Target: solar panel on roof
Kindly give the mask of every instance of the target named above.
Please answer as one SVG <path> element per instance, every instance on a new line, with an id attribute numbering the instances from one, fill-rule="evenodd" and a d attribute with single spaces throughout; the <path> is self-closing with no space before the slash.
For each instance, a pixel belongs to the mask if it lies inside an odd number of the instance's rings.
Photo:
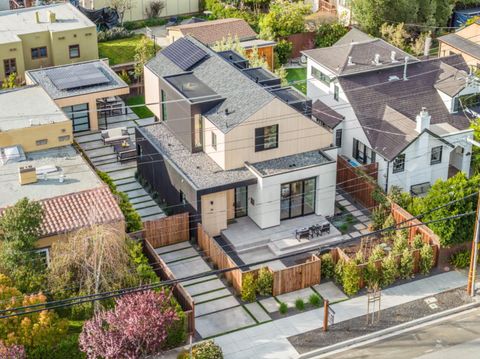
<path id="1" fill-rule="evenodd" d="M 185 71 L 189 69 L 209 55 L 206 52 L 187 39 L 181 38 L 164 49 L 161 53 L 173 62 L 183 70 Z"/>
<path id="2" fill-rule="evenodd" d="M 58 90 L 66 90 L 98 85 L 105 84 L 110 82 L 109 78 L 98 68 L 92 64 L 81 65 L 54 69 L 48 71 L 47 75 Z"/>

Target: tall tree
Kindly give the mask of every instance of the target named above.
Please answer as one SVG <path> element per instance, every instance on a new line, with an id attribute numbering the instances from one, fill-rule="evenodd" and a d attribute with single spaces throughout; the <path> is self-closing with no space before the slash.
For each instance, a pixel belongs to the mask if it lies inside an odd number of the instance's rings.
<path id="1" fill-rule="evenodd" d="M 304 17 L 311 12 L 310 6 L 303 3 L 287 0 L 275 0 L 270 4 L 270 8 L 269 12 L 261 17 L 259 22 L 260 34 L 259 36 L 263 39 L 275 39 L 297 33 L 303 32 L 305 29 L 305 21 Z"/>

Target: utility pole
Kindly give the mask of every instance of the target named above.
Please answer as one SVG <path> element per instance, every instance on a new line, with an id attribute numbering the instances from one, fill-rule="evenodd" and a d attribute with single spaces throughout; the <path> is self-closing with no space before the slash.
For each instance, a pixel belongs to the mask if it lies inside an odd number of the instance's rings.
<path id="1" fill-rule="evenodd" d="M 471 255 L 469 273 L 468 277 L 467 292 L 470 296 L 475 296 L 475 289 L 476 271 L 478 256 L 478 248 L 480 241 L 480 218 L 479 214 L 480 208 L 480 191 L 479 191 L 476 214 L 476 221 L 475 226 L 474 237 L 472 243 L 472 251 Z"/>

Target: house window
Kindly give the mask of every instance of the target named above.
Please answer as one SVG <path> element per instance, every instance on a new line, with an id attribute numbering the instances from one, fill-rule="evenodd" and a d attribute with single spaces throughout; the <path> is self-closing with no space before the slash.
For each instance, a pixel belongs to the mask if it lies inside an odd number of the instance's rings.
<path id="1" fill-rule="evenodd" d="M 330 78 L 325 74 L 316 68 L 312 67 L 311 70 L 312 76 L 323 83 L 328 86 L 330 85 Z"/>
<path id="2" fill-rule="evenodd" d="M 72 106 L 63 107 L 62 109 L 66 114 L 72 121 L 73 132 L 86 131 L 90 129 L 89 116 L 89 110 L 88 103 L 80 104 Z"/>
<path id="3" fill-rule="evenodd" d="M 37 146 L 46 145 L 48 143 L 48 139 L 42 139 L 40 140 L 36 140 L 36 144 Z"/>
<path id="4" fill-rule="evenodd" d="M 79 45 L 70 45 L 69 48 L 69 55 L 70 59 L 75 58 L 79 58 L 80 56 L 80 49 Z"/>
<path id="5" fill-rule="evenodd" d="M 405 167 L 405 154 L 400 154 L 402 155 L 397 156 L 393 162 L 393 173 L 399 173 L 404 171 Z"/>
<path id="6" fill-rule="evenodd" d="M 342 143 L 342 129 L 337 129 L 335 133 L 335 146 L 340 147 L 341 147 Z"/>
<path id="7" fill-rule="evenodd" d="M 339 101 L 339 89 L 338 85 L 335 84 L 334 87 L 334 100 Z"/>
<path id="8" fill-rule="evenodd" d="M 140 144 L 137 143 L 137 147 L 136 145 L 137 151 L 137 157 L 141 157 L 143 154 L 143 149 Z"/>
<path id="9" fill-rule="evenodd" d="M 62 135 L 64 136 L 59 136 L 58 138 L 59 142 L 63 142 L 71 140 L 70 139 L 70 135 Z"/>
<path id="10" fill-rule="evenodd" d="M 38 258 L 43 259 L 38 261 L 46 266 L 44 267 L 48 267 L 50 260 L 49 249 L 47 248 L 41 248 L 43 249 L 38 249 L 34 251 Z"/>
<path id="11" fill-rule="evenodd" d="M 185 204 L 183 205 L 187 204 L 187 201 L 186 196 L 183 191 L 180 190 L 179 192 L 180 198 L 180 203 Z"/>
<path id="12" fill-rule="evenodd" d="M 203 128 L 202 117 L 199 113 L 194 116 L 194 149 L 198 150 L 202 150 L 203 148 Z"/>
<path id="13" fill-rule="evenodd" d="M 352 157 L 362 164 L 366 164 L 375 163 L 376 159 L 376 153 L 360 141 L 354 138 L 353 141 L 353 150 Z"/>
<path id="14" fill-rule="evenodd" d="M 431 164 L 438 164 L 442 162 L 442 146 L 438 146 L 431 149 Z"/>
<path id="15" fill-rule="evenodd" d="M 162 120 L 165 121 L 167 120 L 167 109 L 166 98 L 166 94 L 163 89 L 162 91 L 161 89 L 161 98 Z"/>
<path id="16" fill-rule="evenodd" d="M 45 47 L 40 47 L 36 48 L 32 48 L 31 51 L 31 58 L 33 59 L 37 59 L 46 58 L 47 56 L 47 48 Z"/>
<path id="17" fill-rule="evenodd" d="M 217 150 L 217 137 L 216 135 L 212 130 L 211 135 L 211 145 L 214 150 Z"/>
<path id="18" fill-rule="evenodd" d="M 7 77 L 13 73 L 15 73 L 17 72 L 16 63 L 16 59 L 14 58 L 12 59 L 6 59 L 3 61 L 4 65 L 4 71 L 5 77 Z"/>
<path id="19" fill-rule="evenodd" d="M 271 125 L 273 126 L 268 126 L 260 128 L 255 129 L 255 152 L 278 148 L 278 125 Z"/>

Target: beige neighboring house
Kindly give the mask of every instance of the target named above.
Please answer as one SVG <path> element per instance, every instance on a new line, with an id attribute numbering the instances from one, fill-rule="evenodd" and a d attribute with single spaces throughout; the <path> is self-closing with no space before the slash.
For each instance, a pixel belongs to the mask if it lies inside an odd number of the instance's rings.
<path id="1" fill-rule="evenodd" d="M 200 0 L 160 0 L 165 5 L 158 17 L 170 17 L 180 15 L 194 14 L 200 12 Z M 127 9 L 124 16 L 124 21 L 135 21 L 148 18 L 147 10 L 152 3 L 157 1 L 155 0 L 129 0 Z M 113 1 L 109 0 L 80 0 L 80 5 L 85 8 L 90 9 L 99 9 L 111 6 Z"/>
<path id="2" fill-rule="evenodd" d="M 67 115 L 71 121 L 74 133 L 84 131 L 94 131 L 106 128 L 110 117 L 123 115 L 125 110 L 123 103 L 117 100 L 117 96 L 129 94 L 129 86 L 110 68 L 105 60 L 95 60 L 78 63 L 26 71 L 26 83 L 37 85 L 43 88 L 50 97 Z"/>
<path id="3" fill-rule="evenodd" d="M 32 69 L 60 65 L 95 59 L 98 59 L 97 33 L 95 24 L 69 3 L 58 4 L 20 9 L 0 12 L 0 82 L 13 73 L 17 73 L 20 80 L 24 80 L 24 71 Z"/>
<path id="4" fill-rule="evenodd" d="M 439 58 L 456 54 L 460 54 L 468 65 L 475 68 L 480 69 L 480 21 L 477 21 L 472 24 L 457 31 L 440 37 L 438 38 L 439 44 Z"/>

